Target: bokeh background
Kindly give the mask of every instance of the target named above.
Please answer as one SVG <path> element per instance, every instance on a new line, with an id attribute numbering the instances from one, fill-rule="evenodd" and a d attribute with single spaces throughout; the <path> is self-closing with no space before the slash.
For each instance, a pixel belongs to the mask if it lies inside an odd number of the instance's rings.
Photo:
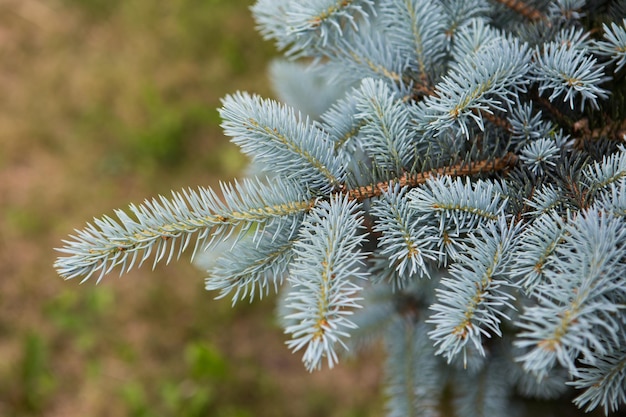
<path id="1" fill-rule="evenodd" d="M 219 416 L 377 416 L 383 412 L 378 351 L 344 363 L 334 370 L 307 374 L 300 362 L 300 354 L 292 355 L 284 345 L 285 337 L 273 318 L 274 299 L 231 308 L 229 300 L 213 300 L 215 295 L 204 291 L 203 272 L 190 265 L 187 258 L 173 264 L 140 269 L 122 277 L 110 276 L 97 286 L 92 282 L 62 281 L 51 268 L 62 239 L 94 217 L 184 187 L 210 186 L 237 176 L 247 162 L 221 132 L 217 109 L 224 94 L 245 90 L 272 97 L 265 66 L 276 54 L 274 46 L 257 35 L 249 10 L 253 0 L 0 0 L 0 416 Z"/>

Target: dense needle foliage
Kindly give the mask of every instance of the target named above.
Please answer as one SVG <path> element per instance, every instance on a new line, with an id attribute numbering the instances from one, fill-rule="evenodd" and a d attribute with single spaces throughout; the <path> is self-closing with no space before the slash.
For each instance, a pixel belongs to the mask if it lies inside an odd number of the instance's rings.
<path id="1" fill-rule="evenodd" d="M 303 363 L 309 371 L 336 364 L 342 353 L 382 337 L 388 353 L 386 365 L 389 416 L 442 415 L 453 408 L 456 416 L 507 416 L 523 409 L 523 399 L 541 399 L 544 406 L 570 400 L 580 409 L 614 413 L 626 405 L 626 142 L 626 1 L 542 0 L 259 0 L 252 9 L 263 36 L 274 41 L 290 60 L 273 63 L 271 70 L 282 103 L 242 92 L 225 97 L 221 111 L 225 133 L 252 159 L 251 177 L 222 187 L 219 193 L 211 189 L 185 190 L 130 206 L 130 211 L 98 219 L 66 241 L 55 267 L 64 278 L 101 279 L 116 268 L 124 272 L 145 261 L 170 260 L 190 247 L 197 256 L 206 251 L 218 252 L 205 285 L 236 302 L 276 292 L 281 294 L 279 313 L 293 351 L 303 351 Z"/>

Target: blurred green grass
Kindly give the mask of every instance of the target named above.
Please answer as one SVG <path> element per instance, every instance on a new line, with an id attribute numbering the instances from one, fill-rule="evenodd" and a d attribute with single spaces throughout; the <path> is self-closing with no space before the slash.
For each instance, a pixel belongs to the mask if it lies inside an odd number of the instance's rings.
<path id="1" fill-rule="evenodd" d="M 122 278 L 108 277 L 102 284 L 65 282 L 55 275 L 52 266 L 61 239 L 93 217 L 175 188 L 215 185 L 218 179 L 228 180 L 239 173 L 247 162 L 222 134 L 216 109 L 222 96 L 242 89 L 270 96 L 265 69 L 267 61 L 275 55 L 274 46 L 260 39 L 248 10 L 253 1 L 233 0 L 6 0 L 0 4 L 0 160 L 0 395 L 0 416 L 190 416 L 372 416 L 381 414 L 378 367 L 372 361 L 350 362 L 331 372 L 305 373 L 298 355 L 291 355 L 283 344 L 284 337 L 272 319 L 272 299 L 231 309 L 229 300 L 216 300 L 203 289 L 203 274 L 184 260 L 173 265 L 136 270 Z"/>

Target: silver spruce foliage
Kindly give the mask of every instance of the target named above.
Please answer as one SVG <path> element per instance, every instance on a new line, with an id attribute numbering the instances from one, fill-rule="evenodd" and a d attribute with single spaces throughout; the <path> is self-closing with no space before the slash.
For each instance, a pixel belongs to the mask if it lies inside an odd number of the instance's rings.
<path id="1" fill-rule="evenodd" d="M 388 416 L 441 416 L 452 408 L 457 416 L 496 416 L 523 410 L 519 398 L 549 399 L 558 405 L 574 391 L 573 407 L 610 414 L 626 407 L 626 149 L 620 144 L 626 140 L 626 1 L 542 0 L 259 0 L 252 8 L 259 30 L 292 60 L 274 63 L 271 70 L 278 94 L 287 104 L 241 92 L 225 97 L 221 111 L 225 133 L 250 157 L 259 176 L 222 186 L 220 192 L 207 188 L 174 192 L 171 198 L 159 197 L 95 220 L 65 241 L 55 267 L 63 278 L 100 279 L 117 268 L 121 273 L 147 261 L 171 260 L 189 248 L 201 259 L 209 248 L 218 257 L 210 262 L 205 287 L 238 302 L 281 292 L 281 317 L 290 349 L 303 352 L 303 363 L 309 371 L 337 364 L 341 354 L 383 339 L 388 357 L 385 366 Z"/>

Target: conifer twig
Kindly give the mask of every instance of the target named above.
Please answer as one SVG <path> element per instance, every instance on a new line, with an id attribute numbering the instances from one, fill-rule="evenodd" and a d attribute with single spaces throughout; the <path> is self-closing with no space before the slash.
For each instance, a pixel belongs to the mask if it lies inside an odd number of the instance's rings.
<path id="1" fill-rule="evenodd" d="M 444 175 L 459 176 L 475 175 L 480 173 L 505 171 L 516 164 L 518 157 L 512 153 L 507 153 L 505 156 L 491 160 L 483 160 L 471 163 L 461 163 L 457 165 L 441 167 L 434 170 L 415 174 L 407 173 L 397 179 L 387 182 L 382 182 L 372 185 L 364 186 L 345 191 L 348 195 L 350 200 L 362 201 L 370 198 L 379 196 L 386 192 L 394 182 L 399 184 L 402 187 L 415 187 L 424 183 L 431 178 Z"/>

